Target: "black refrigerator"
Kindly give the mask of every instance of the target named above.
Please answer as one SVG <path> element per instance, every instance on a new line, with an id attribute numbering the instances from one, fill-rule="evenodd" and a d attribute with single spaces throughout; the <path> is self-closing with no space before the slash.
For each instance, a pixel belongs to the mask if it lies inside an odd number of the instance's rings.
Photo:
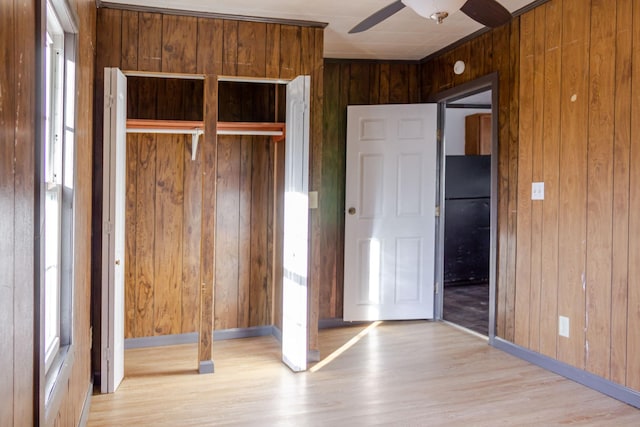
<path id="1" fill-rule="evenodd" d="M 445 210 L 444 263 L 444 285 L 456 285 L 486 283 L 489 279 L 490 231 L 491 160 L 491 155 L 481 156 L 447 156 L 445 168 Z"/>

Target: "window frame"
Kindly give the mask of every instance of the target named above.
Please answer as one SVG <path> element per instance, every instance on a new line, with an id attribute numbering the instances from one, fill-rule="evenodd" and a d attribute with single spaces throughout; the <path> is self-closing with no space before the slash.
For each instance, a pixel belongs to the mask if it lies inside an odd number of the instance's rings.
<path id="1" fill-rule="evenodd" d="M 76 107 L 78 31 L 77 17 L 67 0 L 46 0 L 41 3 L 38 28 L 41 47 L 38 52 L 38 92 L 39 124 L 37 132 L 36 178 L 37 186 L 36 217 L 36 234 L 39 238 L 36 247 L 36 281 L 39 285 L 37 295 L 37 335 L 39 339 L 35 357 L 39 362 L 38 388 L 39 394 L 39 419 L 47 424 L 57 415 L 74 362 L 75 354 L 73 342 L 74 250 L 74 214 L 76 178 Z M 57 248 L 57 307 L 55 332 L 56 338 L 52 341 L 47 339 L 46 319 L 47 315 L 46 274 L 52 263 L 46 261 L 46 246 L 51 237 L 47 235 L 46 203 L 48 197 L 55 195 L 58 199 L 57 216 L 53 222 L 57 222 L 57 235 L 53 237 Z M 47 56 L 51 54 L 49 40 L 56 41 L 48 34 L 58 32 L 59 43 L 54 48 L 62 51 L 59 60 L 50 62 L 59 64 L 59 70 L 49 69 Z M 56 96 L 51 96 L 51 73 L 59 75 L 57 84 L 61 85 Z M 51 151 L 54 145 L 59 152 L 50 160 L 47 151 Z M 53 176 L 53 169 L 60 171 L 61 176 Z M 56 133 L 58 140 L 52 143 Z"/>

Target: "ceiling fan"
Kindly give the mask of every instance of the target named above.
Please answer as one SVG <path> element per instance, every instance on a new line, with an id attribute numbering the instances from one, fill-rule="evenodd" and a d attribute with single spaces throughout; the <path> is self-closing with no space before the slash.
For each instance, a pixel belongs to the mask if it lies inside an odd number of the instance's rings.
<path id="1" fill-rule="evenodd" d="M 362 21 L 349 31 L 349 34 L 358 33 L 367 30 L 395 14 L 404 8 L 409 7 L 421 16 L 435 20 L 438 23 L 442 23 L 445 18 L 455 11 L 460 10 L 474 20 L 488 27 L 498 27 L 510 21 L 512 17 L 508 10 L 495 0 L 397 0 L 376 12 Z"/>

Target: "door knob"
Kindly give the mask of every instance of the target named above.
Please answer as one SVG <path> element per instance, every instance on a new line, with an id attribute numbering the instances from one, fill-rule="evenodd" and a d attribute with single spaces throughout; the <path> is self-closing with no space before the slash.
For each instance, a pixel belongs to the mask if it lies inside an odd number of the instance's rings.
<path id="1" fill-rule="evenodd" d="M 117 265 L 121 265 L 119 264 L 121 263 L 119 259 L 115 261 L 116 266 Z"/>
<path id="2" fill-rule="evenodd" d="M 350 207 L 348 210 L 349 215 L 354 215 L 356 213 L 356 209 L 354 207 Z"/>

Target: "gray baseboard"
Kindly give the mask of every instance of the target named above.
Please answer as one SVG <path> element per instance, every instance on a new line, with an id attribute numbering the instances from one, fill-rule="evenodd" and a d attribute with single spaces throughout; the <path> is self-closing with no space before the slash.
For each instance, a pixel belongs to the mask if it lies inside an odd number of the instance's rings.
<path id="1" fill-rule="evenodd" d="M 497 337 L 492 340 L 492 345 L 497 348 L 522 359 L 590 388 L 635 407 L 640 409 L 640 392 L 634 390 L 615 383 L 593 374 L 538 353 L 532 351 Z"/>
<path id="2" fill-rule="evenodd" d="M 320 351 L 316 349 L 317 350 L 308 350 L 307 355 L 307 361 L 315 363 L 320 361 Z"/>
<path id="3" fill-rule="evenodd" d="M 367 321 L 345 321 L 341 318 L 331 318 L 327 319 L 320 319 L 318 323 L 318 329 L 328 329 L 333 328 L 353 326 L 360 325 L 366 325 L 372 323 Z"/>
<path id="4" fill-rule="evenodd" d="M 273 325 L 273 330 L 272 332 L 274 337 L 281 343 L 282 341 L 282 332 L 278 327 L 274 326 Z"/>
<path id="5" fill-rule="evenodd" d="M 90 382 L 88 388 L 84 401 L 81 414 L 78 425 L 78 427 L 85 427 L 88 423 L 89 416 L 90 412 L 91 400 L 93 389 L 93 383 Z"/>
<path id="6" fill-rule="evenodd" d="M 166 335 L 151 337 L 133 338 L 125 339 L 125 349 L 129 349 L 164 346 L 170 345 L 191 344 L 198 342 L 198 332 L 181 334 Z M 272 325 L 246 328 L 239 328 L 214 331 L 213 336 L 214 341 L 263 336 L 274 335 L 273 331 L 274 327 Z"/>

